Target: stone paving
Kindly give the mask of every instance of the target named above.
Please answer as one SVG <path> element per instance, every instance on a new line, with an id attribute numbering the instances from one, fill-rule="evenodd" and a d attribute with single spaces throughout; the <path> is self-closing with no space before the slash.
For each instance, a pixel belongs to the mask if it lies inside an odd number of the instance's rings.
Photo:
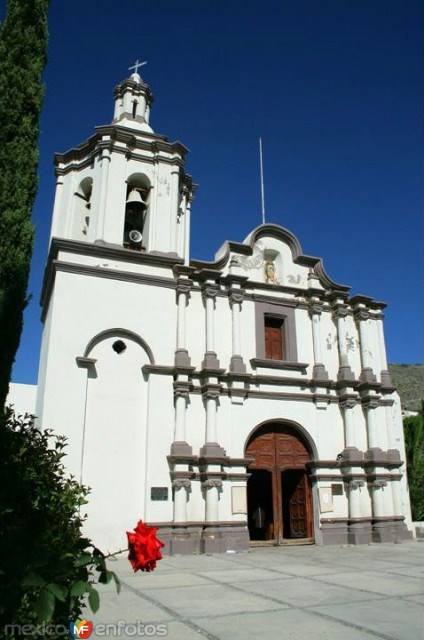
<path id="1" fill-rule="evenodd" d="M 155 573 L 134 574 L 126 558 L 120 558 L 110 564 L 122 581 L 121 595 L 117 595 L 112 585 L 101 587 L 101 610 L 94 616 L 87 614 L 96 624 L 123 621 L 131 625 L 121 632 L 99 628 L 91 637 L 165 637 L 172 640 L 248 640 L 253 639 L 312 640 L 419 640 L 424 639 L 424 541 L 400 544 L 376 544 L 352 547 L 325 547 L 311 546 L 256 548 L 247 553 L 168 557 L 159 562 Z M 147 625 L 136 630 L 137 621 Z"/>

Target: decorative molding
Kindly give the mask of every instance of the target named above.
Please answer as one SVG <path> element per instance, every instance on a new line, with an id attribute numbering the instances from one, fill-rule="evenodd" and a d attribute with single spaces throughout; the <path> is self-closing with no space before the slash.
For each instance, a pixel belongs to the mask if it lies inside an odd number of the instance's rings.
<path id="1" fill-rule="evenodd" d="M 187 300 L 190 296 L 190 292 L 192 287 L 192 281 L 187 278 L 178 277 L 176 284 L 176 289 L 177 295 L 183 294 L 187 296 Z"/>
<path id="2" fill-rule="evenodd" d="M 309 364 L 304 363 L 282 360 L 274 360 L 262 358 L 251 358 L 250 361 L 252 368 L 265 368 L 295 370 L 305 372 Z M 303 380 L 295 378 L 297 381 L 303 385 Z"/>
<path id="3" fill-rule="evenodd" d="M 174 392 L 174 397 L 176 398 L 178 397 L 182 397 L 188 400 L 190 389 L 191 391 L 192 383 L 185 381 L 176 380 L 173 384 Z"/>
<path id="4" fill-rule="evenodd" d="M 78 368 L 94 369 L 97 361 L 97 359 L 80 356 L 76 357 L 76 361 Z"/>
<path id="5" fill-rule="evenodd" d="M 215 300 L 219 291 L 219 286 L 215 284 L 210 283 L 206 283 L 202 288 L 202 295 L 205 300 L 209 298 Z"/>
<path id="6" fill-rule="evenodd" d="M 353 311 L 355 320 L 360 321 L 365 321 L 369 319 L 370 318 L 370 314 L 368 310 L 363 308 L 357 308 Z"/>
<path id="7" fill-rule="evenodd" d="M 232 288 L 228 290 L 228 295 L 229 301 L 231 306 L 235 304 L 242 304 L 244 299 L 245 291 L 241 289 Z"/>
<path id="8" fill-rule="evenodd" d="M 188 479 L 181 478 L 177 478 L 172 481 L 172 487 L 177 491 L 181 489 L 189 490 L 191 487 L 191 481 Z"/>
<path id="9" fill-rule="evenodd" d="M 202 487 L 205 489 L 215 488 L 222 489 L 223 484 L 222 481 L 223 480 L 210 478 L 202 482 Z"/>
<path id="10" fill-rule="evenodd" d="M 365 484 L 365 482 L 361 480 L 355 479 L 351 480 L 348 483 L 349 490 L 356 490 L 364 486 Z"/>

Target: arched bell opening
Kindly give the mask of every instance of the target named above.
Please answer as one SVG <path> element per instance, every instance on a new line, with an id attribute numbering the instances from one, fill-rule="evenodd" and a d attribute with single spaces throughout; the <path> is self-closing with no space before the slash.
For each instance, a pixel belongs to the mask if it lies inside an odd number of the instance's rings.
<path id="1" fill-rule="evenodd" d="M 125 209 L 125 217 L 123 237 L 123 243 L 124 247 L 134 250 L 139 251 L 145 250 L 146 246 L 143 236 L 145 228 L 149 205 L 150 188 L 150 182 L 146 176 L 142 174 L 133 174 L 127 181 L 127 187 Z"/>
<path id="2" fill-rule="evenodd" d="M 302 429 L 293 423 L 281 421 L 265 423 L 256 429 L 246 442 L 245 457 L 251 459 L 248 469 L 249 477 L 247 485 L 248 525 L 250 540 L 257 543 L 261 541 L 276 544 L 288 543 L 296 541 L 314 542 L 312 489 L 308 473 L 307 465 L 314 457 L 315 447 Z"/>
<path id="3" fill-rule="evenodd" d="M 93 186 L 93 179 L 90 177 L 85 177 L 80 183 L 74 194 L 74 208 L 73 219 L 72 238 L 78 240 L 87 240 L 90 228 L 91 201 Z"/>

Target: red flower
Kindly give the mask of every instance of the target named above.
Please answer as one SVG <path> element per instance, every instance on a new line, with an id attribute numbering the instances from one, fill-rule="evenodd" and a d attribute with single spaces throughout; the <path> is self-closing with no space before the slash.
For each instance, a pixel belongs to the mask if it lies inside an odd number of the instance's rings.
<path id="1" fill-rule="evenodd" d="M 157 527 L 150 527 L 146 525 L 140 520 L 133 532 L 127 532 L 129 554 L 128 558 L 135 572 L 138 570 L 145 571 L 153 571 L 156 567 L 156 561 L 162 559 L 162 555 L 160 550 L 165 544 L 156 537 Z"/>

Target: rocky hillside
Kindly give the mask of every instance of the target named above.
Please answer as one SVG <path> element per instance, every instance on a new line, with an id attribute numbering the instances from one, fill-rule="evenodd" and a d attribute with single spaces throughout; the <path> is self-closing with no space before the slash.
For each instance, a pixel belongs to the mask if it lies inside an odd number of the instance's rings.
<path id="1" fill-rule="evenodd" d="M 389 368 L 392 380 L 400 395 L 403 409 L 414 411 L 418 411 L 421 405 L 421 401 L 424 400 L 424 365 L 418 365 L 390 364 Z"/>

